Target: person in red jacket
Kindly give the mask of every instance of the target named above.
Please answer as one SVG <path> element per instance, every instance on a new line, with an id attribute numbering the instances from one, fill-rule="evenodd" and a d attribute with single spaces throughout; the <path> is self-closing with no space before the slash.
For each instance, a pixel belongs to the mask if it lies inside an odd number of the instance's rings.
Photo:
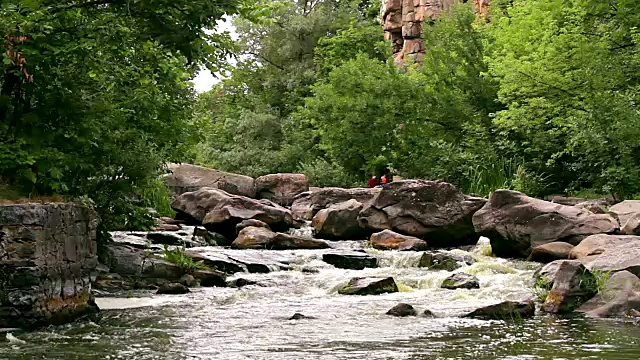
<path id="1" fill-rule="evenodd" d="M 371 188 L 373 188 L 379 185 L 379 184 L 378 180 L 376 176 L 372 176 L 368 182 L 368 186 Z"/>

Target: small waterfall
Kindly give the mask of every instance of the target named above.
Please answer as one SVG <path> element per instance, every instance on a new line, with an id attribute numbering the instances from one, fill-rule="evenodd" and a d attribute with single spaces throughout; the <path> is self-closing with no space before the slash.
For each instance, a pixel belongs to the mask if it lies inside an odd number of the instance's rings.
<path id="1" fill-rule="evenodd" d="M 291 228 L 286 232 L 289 234 L 295 236 L 306 238 L 313 238 L 315 233 L 315 229 L 311 226 L 311 221 L 305 221 L 305 223 L 299 228 Z"/>

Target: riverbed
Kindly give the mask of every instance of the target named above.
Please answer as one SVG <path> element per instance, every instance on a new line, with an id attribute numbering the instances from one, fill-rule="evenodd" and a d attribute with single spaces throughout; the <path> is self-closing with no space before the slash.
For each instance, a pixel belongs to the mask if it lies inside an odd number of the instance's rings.
<path id="1" fill-rule="evenodd" d="M 0 333 L 0 360 L 63 359 L 319 359 L 407 359 L 640 359 L 640 325 L 631 321 L 607 321 L 586 319 L 578 316 L 564 317 L 541 315 L 529 320 L 489 321 L 460 318 L 466 313 L 478 307 L 506 300 L 521 300 L 534 298 L 532 275 L 540 264 L 523 261 L 513 261 L 485 256 L 486 241 L 469 251 L 455 250 L 461 254 L 471 254 L 478 262 L 457 270 L 478 276 L 482 288 L 473 290 L 448 290 L 439 288 L 440 283 L 453 272 L 433 271 L 418 267 L 419 253 L 389 251 L 383 252 L 367 248 L 364 242 L 337 242 L 332 245 L 342 249 L 360 249 L 380 257 L 380 267 L 361 270 L 338 269 L 322 261 L 322 254 L 331 250 L 265 251 L 237 250 L 266 257 L 289 258 L 289 269 L 262 274 L 235 274 L 258 283 L 242 288 L 196 288 L 186 295 L 160 296 L 147 292 L 127 292 L 115 297 L 98 298 L 97 303 L 103 309 L 101 321 L 94 323 L 88 321 L 31 332 L 14 331 L 7 341 Z M 351 278 L 358 276 L 393 276 L 402 292 L 372 296 L 338 295 L 338 289 Z M 424 316 L 397 318 L 385 315 L 387 310 L 400 302 L 411 304 L 421 313 L 427 309 L 436 314 L 434 318 Z M 313 318 L 288 320 L 296 312 Z M 213 247 L 206 251 L 223 251 Z"/>

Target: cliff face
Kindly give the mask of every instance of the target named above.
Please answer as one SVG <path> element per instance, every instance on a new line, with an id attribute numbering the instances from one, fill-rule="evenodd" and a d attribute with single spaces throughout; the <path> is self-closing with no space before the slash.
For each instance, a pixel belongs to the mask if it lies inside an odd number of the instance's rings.
<path id="1" fill-rule="evenodd" d="M 439 17 L 441 13 L 448 10 L 457 0 L 383 0 L 381 7 L 381 20 L 385 34 L 385 39 L 392 42 L 395 63 L 404 63 L 406 60 L 420 62 L 426 50 L 422 38 L 423 23 L 432 21 Z M 483 15 L 487 13 L 490 0 L 474 0 L 474 5 L 479 14 Z"/>
<path id="2" fill-rule="evenodd" d="M 97 265 L 96 240 L 97 214 L 89 208 L 75 204 L 23 204 L 17 205 L 0 206 L 0 328 L 29 327 L 51 324 L 59 324 L 71 321 L 80 316 L 98 311 L 91 294 L 91 275 Z"/>

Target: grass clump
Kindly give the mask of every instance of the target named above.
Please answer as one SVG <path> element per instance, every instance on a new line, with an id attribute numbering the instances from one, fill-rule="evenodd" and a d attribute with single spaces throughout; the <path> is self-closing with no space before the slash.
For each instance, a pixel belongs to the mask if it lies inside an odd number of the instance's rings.
<path id="1" fill-rule="evenodd" d="M 206 270 L 210 268 L 202 262 L 204 261 L 196 261 L 191 257 L 185 253 L 185 247 L 177 247 L 173 249 L 169 249 L 169 245 L 165 245 L 163 252 L 163 259 L 176 265 L 186 274 L 191 274 L 199 270 Z"/>
<path id="2" fill-rule="evenodd" d="M 554 283 L 543 276 L 538 276 L 534 285 L 534 294 L 538 302 L 543 303 L 545 302 L 550 291 Z"/>

